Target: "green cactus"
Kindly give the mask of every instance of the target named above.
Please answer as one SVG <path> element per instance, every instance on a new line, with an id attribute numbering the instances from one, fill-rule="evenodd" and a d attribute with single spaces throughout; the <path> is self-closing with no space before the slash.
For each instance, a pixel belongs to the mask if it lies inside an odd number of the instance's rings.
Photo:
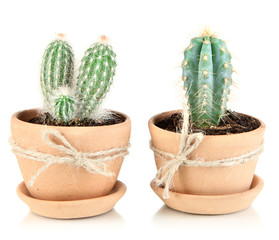
<path id="1" fill-rule="evenodd" d="M 54 102 L 53 110 L 54 114 L 54 118 L 60 122 L 66 123 L 70 121 L 75 118 L 76 108 L 76 104 L 75 97 L 68 93 L 63 89 L 64 90 L 58 90 L 58 96 L 54 97 L 53 104 Z M 59 96 L 59 92 L 61 93 Z"/>
<path id="2" fill-rule="evenodd" d="M 96 109 L 103 99 L 108 91 L 110 86 L 112 83 L 115 72 L 116 63 L 115 60 L 116 55 L 113 51 L 111 46 L 104 42 L 99 42 L 94 44 L 86 51 L 81 63 L 79 70 L 79 74 L 77 80 L 76 95 L 80 102 L 79 109 L 79 114 L 78 114 L 81 119 L 86 118 L 90 118 L 92 112 Z"/>
<path id="3" fill-rule="evenodd" d="M 191 122 L 198 127 L 205 128 L 218 125 L 221 119 L 225 116 L 226 106 L 230 92 L 230 87 L 232 83 L 232 73 L 231 56 L 224 41 L 213 36 L 213 35 L 206 34 L 199 37 L 193 38 L 190 44 L 184 52 L 184 60 L 182 63 L 182 79 L 184 82 L 184 86 L 188 100 L 191 119 Z"/>
<path id="4" fill-rule="evenodd" d="M 48 112 L 59 122 L 67 123 L 68 122 L 75 118 L 79 118 L 81 120 L 85 118 L 90 118 L 92 114 L 100 104 L 100 103 L 108 91 L 114 77 L 116 64 L 115 59 L 115 54 L 110 45 L 106 43 L 107 39 L 105 36 L 101 36 L 101 41 L 94 44 L 86 51 L 81 63 L 77 80 L 74 85 L 73 77 L 74 59 L 72 49 L 66 41 L 59 39 L 52 42 L 48 45 L 45 51 L 41 67 L 41 77 L 40 75 L 41 88 L 44 99 L 44 104 Z M 63 34 L 59 34 L 58 37 L 63 38 Z"/>
<path id="5" fill-rule="evenodd" d="M 50 43 L 47 47 L 44 54 L 43 59 L 41 66 L 41 74 L 40 79 L 41 87 L 44 98 L 44 100 L 47 105 L 51 104 L 50 101 L 54 91 L 60 87 L 71 86 L 72 84 L 73 77 L 74 59 L 72 49 L 67 42 L 60 39 L 57 39 Z"/>

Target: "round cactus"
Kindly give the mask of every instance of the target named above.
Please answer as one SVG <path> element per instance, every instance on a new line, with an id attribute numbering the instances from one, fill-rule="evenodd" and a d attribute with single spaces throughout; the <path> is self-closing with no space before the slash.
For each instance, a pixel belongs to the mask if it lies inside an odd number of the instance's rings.
<path id="1" fill-rule="evenodd" d="M 72 89 L 68 87 L 61 87 L 54 92 L 52 98 L 53 98 L 52 103 L 53 103 L 52 110 L 52 114 L 55 119 L 59 122 L 67 123 L 68 122 L 75 118 L 76 110 L 76 99 Z"/>
<path id="2" fill-rule="evenodd" d="M 74 118 L 75 106 L 75 101 L 69 96 L 61 95 L 60 97 L 55 100 L 55 106 L 54 104 L 55 112 L 55 117 L 58 121 L 67 122 L 73 119 Z"/>
<path id="3" fill-rule="evenodd" d="M 212 126 L 217 126 L 222 118 L 225 116 L 226 110 L 226 106 L 230 92 L 230 87 L 232 83 L 232 71 L 231 56 L 226 46 L 225 42 L 211 35 L 205 35 L 199 37 L 193 38 L 190 44 L 184 53 L 184 59 L 182 63 L 182 79 L 184 82 L 184 87 L 186 91 L 186 96 L 188 99 L 190 114 L 192 123 L 200 128 L 204 128 Z"/>
<path id="4" fill-rule="evenodd" d="M 79 118 L 90 118 L 92 112 L 96 109 L 103 99 L 108 91 L 110 86 L 112 83 L 115 72 L 116 63 L 115 58 L 116 56 L 112 49 L 112 47 L 104 41 L 106 37 L 103 37 L 101 42 L 98 42 L 94 44 L 85 52 L 85 56 L 82 58 L 81 65 L 79 69 L 79 74 L 77 80 L 76 94 L 79 101 Z"/>

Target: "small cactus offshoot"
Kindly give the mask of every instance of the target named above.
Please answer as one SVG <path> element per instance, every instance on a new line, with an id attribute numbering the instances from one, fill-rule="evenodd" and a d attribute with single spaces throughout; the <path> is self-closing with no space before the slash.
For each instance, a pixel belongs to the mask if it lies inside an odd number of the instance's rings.
<path id="1" fill-rule="evenodd" d="M 45 51 L 41 67 L 41 77 L 40 75 L 41 88 L 44 99 L 44 105 L 53 118 L 60 122 L 68 122 L 75 118 L 83 119 L 84 118 L 90 118 L 94 112 L 99 106 L 109 89 L 114 77 L 116 64 L 115 59 L 116 56 L 111 47 L 107 42 L 107 38 L 103 35 L 99 42 L 95 43 L 85 52 L 85 56 L 82 59 L 77 80 L 75 82 L 73 78 L 74 66 L 74 57 L 71 46 L 65 40 L 61 39 L 55 40 L 48 45 Z M 59 34 L 60 38 L 65 36 Z"/>
<path id="2" fill-rule="evenodd" d="M 232 83 L 232 72 L 231 56 L 224 41 L 207 32 L 198 37 L 191 39 L 191 44 L 184 50 L 184 59 L 182 63 L 182 79 L 184 82 L 184 88 L 186 91 L 186 96 L 188 100 L 191 122 L 198 127 L 205 128 L 218 125 L 220 121 L 225 115 L 227 107 L 227 103 L 230 92 L 230 87 Z"/>
<path id="3" fill-rule="evenodd" d="M 55 95 L 53 100 L 54 104 L 54 118 L 59 122 L 68 122 L 75 118 L 76 110 L 76 101 L 75 96 L 72 95 L 70 91 L 72 90 L 69 88 L 60 88 L 62 89 L 58 89 L 57 93 Z"/>

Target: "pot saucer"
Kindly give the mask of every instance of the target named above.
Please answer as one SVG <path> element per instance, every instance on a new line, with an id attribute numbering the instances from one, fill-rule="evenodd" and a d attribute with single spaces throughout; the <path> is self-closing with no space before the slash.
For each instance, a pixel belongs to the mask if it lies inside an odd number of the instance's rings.
<path id="1" fill-rule="evenodd" d="M 36 199 L 31 196 L 26 187 L 24 182 L 21 182 L 18 186 L 16 191 L 21 200 L 27 204 L 32 212 L 45 217 L 61 219 L 69 219 L 89 217 L 99 215 L 107 212 L 112 209 L 125 193 L 126 192 L 126 188 L 125 184 L 120 181 L 117 181 L 113 189 L 108 195 L 101 197 L 96 198 L 79 200 L 63 201 L 53 201 Z"/>
<path id="2" fill-rule="evenodd" d="M 254 175 L 253 181 L 249 190 L 244 192 L 234 194 L 222 195 L 195 195 L 179 193 L 169 191 L 169 199 L 164 199 L 163 194 L 164 188 L 160 187 L 156 187 L 152 181 L 150 185 L 153 190 L 161 199 L 167 206 L 176 210 L 189 213 L 214 215 L 215 214 L 226 214 L 240 211 L 250 206 L 262 189 L 264 185 L 264 181 L 258 176 Z"/>

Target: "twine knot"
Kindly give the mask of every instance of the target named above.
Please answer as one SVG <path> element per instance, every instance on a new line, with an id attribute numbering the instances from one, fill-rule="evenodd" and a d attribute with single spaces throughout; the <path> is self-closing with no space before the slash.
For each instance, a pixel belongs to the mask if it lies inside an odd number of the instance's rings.
<path id="1" fill-rule="evenodd" d="M 179 167 L 183 165 L 187 165 L 188 161 L 192 161 L 188 159 L 188 157 L 193 150 L 195 150 L 202 140 L 203 138 L 203 134 L 201 133 L 197 133 L 190 135 L 185 139 L 186 135 L 182 134 L 181 142 L 178 154 L 176 155 L 169 153 L 164 152 L 158 149 L 153 146 L 152 141 L 150 141 L 150 147 L 154 152 L 156 154 L 167 161 L 165 165 L 159 169 L 153 181 L 157 186 L 161 186 L 164 185 L 164 191 L 163 195 L 164 199 L 169 198 L 169 190 L 172 179 L 176 171 L 177 172 L 179 168 Z M 163 172 L 165 172 L 166 173 L 162 176 Z M 168 159 L 170 158 L 171 160 Z"/>
<path id="2" fill-rule="evenodd" d="M 76 166 L 82 167 L 90 173 L 99 174 L 110 177 L 116 174 L 113 172 L 109 172 L 105 169 L 107 168 L 106 162 L 114 159 L 128 155 L 128 148 L 130 147 L 130 143 L 127 146 L 109 149 L 107 150 L 90 153 L 85 152 L 81 152 L 77 150 L 68 142 L 66 138 L 61 135 L 57 130 L 51 129 L 47 129 L 43 132 L 42 139 L 46 144 L 64 154 L 64 156 L 58 156 L 50 154 L 39 152 L 35 150 L 31 150 L 22 148 L 18 145 L 15 142 L 11 137 L 9 140 L 9 142 L 12 147 L 12 151 L 17 155 L 21 157 L 26 158 L 37 161 L 45 162 L 44 166 L 38 170 L 34 176 L 29 180 L 28 185 L 33 186 L 34 182 L 39 175 L 48 168 L 51 164 L 70 164 Z M 58 139 L 62 144 L 57 143 L 52 140 L 53 138 Z M 49 139 L 51 135 L 52 139 Z"/>

